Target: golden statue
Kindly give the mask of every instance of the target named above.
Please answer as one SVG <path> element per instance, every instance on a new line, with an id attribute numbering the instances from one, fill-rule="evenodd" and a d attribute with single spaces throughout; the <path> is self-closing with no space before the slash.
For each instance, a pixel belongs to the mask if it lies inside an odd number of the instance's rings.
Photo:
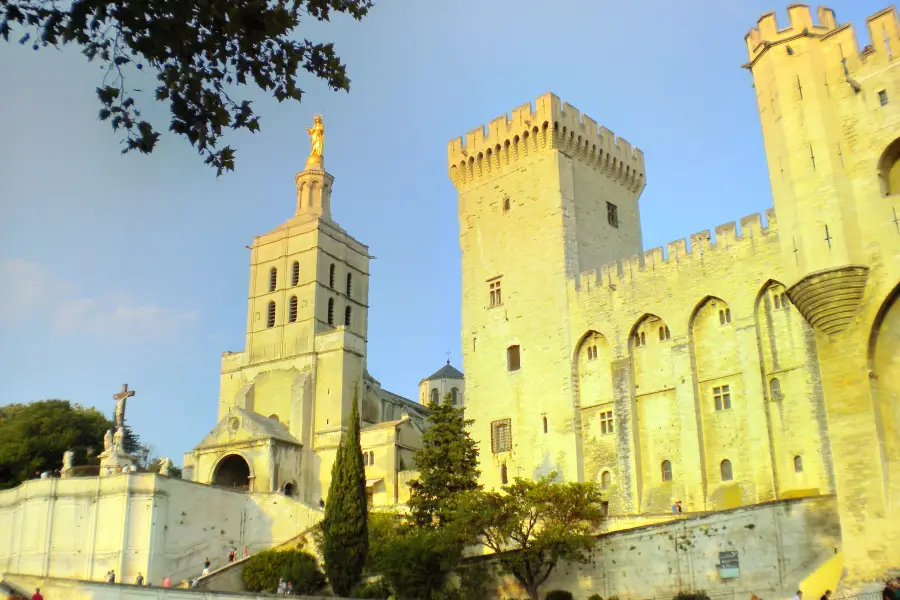
<path id="1" fill-rule="evenodd" d="M 315 120 L 314 127 L 306 129 L 310 137 L 311 147 L 311 151 L 306 164 L 307 168 L 318 166 L 320 169 L 324 167 L 323 151 L 325 130 L 321 115 L 316 115 L 314 119 Z"/>

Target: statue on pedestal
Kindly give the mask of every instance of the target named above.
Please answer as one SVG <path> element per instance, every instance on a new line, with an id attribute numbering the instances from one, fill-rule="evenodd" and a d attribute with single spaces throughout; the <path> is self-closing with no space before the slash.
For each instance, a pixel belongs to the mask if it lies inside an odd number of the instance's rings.
<path id="1" fill-rule="evenodd" d="M 113 445 L 117 453 L 124 453 L 124 428 L 118 428 L 113 436 Z"/>
<path id="2" fill-rule="evenodd" d="M 163 457 L 159 459 L 160 463 L 159 475 L 164 476 L 169 476 L 172 465 L 172 461 L 167 457 Z"/>
<path id="3" fill-rule="evenodd" d="M 311 151 L 306 163 L 307 168 L 313 167 L 324 168 L 324 160 L 323 155 L 325 130 L 321 115 L 314 116 L 314 127 L 306 129 L 310 137 Z"/>
<path id="4" fill-rule="evenodd" d="M 60 472 L 60 477 L 70 477 L 73 469 L 74 457 L 74 452 L 70 450 L 63 453 L 63 461 L 62 468 Z"/>

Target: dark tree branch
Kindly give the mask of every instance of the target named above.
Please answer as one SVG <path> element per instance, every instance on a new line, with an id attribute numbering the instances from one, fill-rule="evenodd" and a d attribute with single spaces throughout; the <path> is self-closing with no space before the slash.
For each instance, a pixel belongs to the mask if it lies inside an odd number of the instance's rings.
<path id="1" fill-rule="evenodd" d="M 32 48 L 77 44 L 90 62 L 98 58 L 107 65 L 97 94 L 101 104 L 99 118 L 123 133 L 124 152 L 152 153 L 161 135 L 150 122 L 143 120 L 132 93 L 140 90 L 128 88 L 125 68 L 142 70 L 145 65 L 156 72 L 155 99 L 169 102 L 170 116 L 169 130 L 186 138 L 218 175 L 234 168 L 234 150 L 229 146 L 219 147 L 221 137 L 229 130 L 258 131 L 260 122 L 247 100 L 234 100 L 226 90 L 252 84 L 281 100 L 301 100 L 303 92 L 298 86 L 297 77 L 300 69 L 325 82 L 332 89 L 349 91 L 350 80 L 331 43 L 297 42 L 290 38 L 304 15 L 326 22 L 334 12 L 347 14 L 358 20 L 366 15 L 374 0 L 77 0 L 71 0 L 61 8 L 54 0 L 0 0 L 0 37 L 7 41 L 14 28 L 24 30 L 20 43 L 32 42 Z"/>

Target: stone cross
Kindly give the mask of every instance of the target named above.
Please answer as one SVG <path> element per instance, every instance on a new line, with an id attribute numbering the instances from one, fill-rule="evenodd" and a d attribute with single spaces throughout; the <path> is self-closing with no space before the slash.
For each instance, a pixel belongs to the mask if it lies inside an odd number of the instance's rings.
<path id="1" fill-rule="evenodd" d="M 135 396 L 136 392 L 133 390 L 129 390 L 127 384 L 123 384 L 122 389 L 119 393 L 113 395 L 114 400 L 116 400 L 116 410 L 115 412 L 116 428 L 124 428 L 125 412 L 127 398 Z"/>

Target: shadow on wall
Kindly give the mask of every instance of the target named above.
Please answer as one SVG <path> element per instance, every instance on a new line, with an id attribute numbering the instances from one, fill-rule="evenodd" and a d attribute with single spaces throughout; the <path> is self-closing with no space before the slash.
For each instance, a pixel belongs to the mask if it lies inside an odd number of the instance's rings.
<path id="1" fill-rule="evenodd" d="M 835 553 L 840 544 L 840 529 L 835 500 L 831 495 L 799 500 L 778 501 L 600 535 L 591 560 L 586 564 L 560 564 L 541 588 L 542 594 L 555 589 L 570 590 L 576 600 L 584 600 L 595 593 L 603 597 L 638 598 L 672 598 L 677 592 L 701 589 L 715 597 L 721 594 L 788 598 L 803 584 L 811 591 L 826 586 L 837 576 Z M 492 596 L 498 598 L 521 598 L 528 595 L 513 577 L 495 574 Z M 736 573 L 721 573 L 718 566 L 726 552 L 738 565 Z M 494 564 L 490 555 L 466 559 Z"/>

